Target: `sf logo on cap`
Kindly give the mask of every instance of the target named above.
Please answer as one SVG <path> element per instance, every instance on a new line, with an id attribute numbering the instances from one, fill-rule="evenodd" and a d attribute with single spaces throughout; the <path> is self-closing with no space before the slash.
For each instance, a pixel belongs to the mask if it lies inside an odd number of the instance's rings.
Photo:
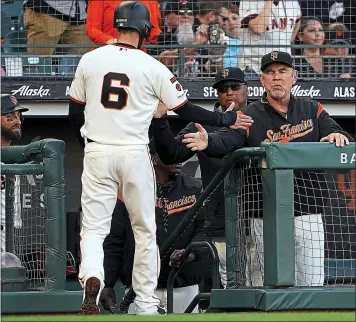
<path id="1" fill-rule="evenodd" d="M 272 52 L 271 54 L 271 58 L 272 60 L 276 60 L 278 57 L 278 52 Z"/>
<path id="2" fill-rule="evenodd" d="M 229 74 L 229 69 L 223 69 L 221 72 L 222 75 L 225 79 Z"/>
<path id="3" fill-rule="evenodd" d="M 17 106 L 18 105 L 17 100 L 14 96 L 10 96 L 10 98 L 13 104 Z"/>

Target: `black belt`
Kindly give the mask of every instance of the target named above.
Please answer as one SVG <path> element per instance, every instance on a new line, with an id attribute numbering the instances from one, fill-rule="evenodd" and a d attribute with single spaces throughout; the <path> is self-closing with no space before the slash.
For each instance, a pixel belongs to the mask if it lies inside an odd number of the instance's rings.
<path id="1" fill-rule="evenodd" d="M 87 143 L 92 143 L 96 141 L 90 140 L 92 139 L 87 138 Z"/>

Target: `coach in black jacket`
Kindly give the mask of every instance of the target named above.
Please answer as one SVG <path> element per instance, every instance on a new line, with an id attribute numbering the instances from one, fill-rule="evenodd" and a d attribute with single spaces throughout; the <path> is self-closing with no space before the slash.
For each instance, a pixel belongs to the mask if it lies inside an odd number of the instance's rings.
<path id="1" fill-rule="evenodd" d="M 189 123 L 175 138 L 171 131 L 166 116 L 159 118 L 153 118 L 152 123 L 153 134 L 155 141 L 157 151 L 162 161 L 166 164 L 171 164 L 180 163 L 188 160 L 195 154 L 182 143 L 185 134 L 195 131 L 195 127 L 194 123 Z M 215 82 L 213 86 L 218 91 L 218 102 L 215 103 L 214 109 L 218 111 L 224 111 L 229 107 L 231 103 L 235 104 L 234 110 L 241 111 L 245 109 L 247 104 L 247 83 L 244 73 L 238 68 L 226 68 L 215 75 Z M 223 184 L 222 183 L 212 195 L 203 210 L 205 217 L 205 230 L 208 237 L 212 237 L 219 253 L 220 263 L 220 274 L 224 288 L 227 282 L 226 279 L 225 238 L 225 214 L 224 205 Z M 223 163 L 221 159 L 208 156 L 204 153 L 198 152 L 197 155 L 199 161 L 203 186 L 205 189 L 216 174 L 221 169 Z M 221 129 L 220 127 L 206 126 L 207 133 L 212 133 Z"/>
<path id="2" fill-rule="evenodd" d="M 202 191 L 202 185 L 200 180 L 180 173 L 180 165 L 164 165 L 158 156 L 151 141 L 150 146 L 150 152 L 156 175 L 157 189 L 156 217 L 157 233 L 157 243 L 160 248 L 173 232 L 188 211 L 196 202 Z M 105 287 L 102 293 L 100 300 L 104 308 L 114 313 L 116 306 L 115 294 L 113 289 L 119 278 L 126 287 L 132 285 L 132 271 L 135 247 L 135 242 L 127 210 L 123 202 L 119 199 L 113 214 L 110 234 L 106 238 L 103 245 L 104 249 L 104 259 Z M 174 313 L 183 313 L 185 309 L 199 291 L 198 284 L 202 281 L 203 260 L 206 254 L 203 250 L 195 249 L 181 269 L 175 279 L 174 288 Z M 179 262 L 180 254 L 191 242 L 205 240 L 203 215 L 200 215 L 186 227 L 185 231 L 176 241 L 172 248 L 161 261 L 161 267 L 156 294 L 164 304 L 167 297 L 166 290 L 168 276 L 171 270 L 171 265 Z"/>
<path id="3" fill-rule="evenodd" d="M 259 147 L 262 142 L 329 142 L 341 147 L 353 140 L 329 115 L 318 102 L 308 99 L 297 99 L 291 95 L 291 89 L 297 79 L 297 74 L 293 67 L 292 57 L 287 53 L 275 51 L 262 57 L 260 79 L 266 91 L 260 100 L 248 105 L 246 112 L 255 122 L 246 130 L 228 130 L 222 129 L 215 133 L 207 133 L 201 125 L 197 125 L 198 132 L 186 134 L 183 142 L 193 151 L 204 151 L 208 155 L 214 157 L 221 157 L 241 147 Z M 322 286 L 324 281 L 324 231 L 321 213 L 324 207 L 324 197 L 322 193 L 328 187 L 323 187 L 324 181 L 321 172 L 301 171 L 294 171 L 295 191 L 295 210 L 296 272 L 296 286 Z M 263 206 L 253 207 L 258 211 L 253 214 L 254 219 L 252 232 L 255 238 L 261 266 L 260 271 L 264 271 L 263 254 L 263 229 L 262 212 Z M 259 189 L 255 189 L 255 194 L 249 198 L 262 201 L 262 189 L 261 178 L 259 177 Z"/>

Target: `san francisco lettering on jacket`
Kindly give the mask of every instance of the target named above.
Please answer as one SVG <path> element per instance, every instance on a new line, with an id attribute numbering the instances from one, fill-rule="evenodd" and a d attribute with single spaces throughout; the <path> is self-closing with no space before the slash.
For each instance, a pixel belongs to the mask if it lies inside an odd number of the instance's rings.
<path id="1" fill-rule="evenodd" d="M 189 196 L 185 196 L 179 199 L 173 201 L 165 200 L 158 200 L 157 203 L 157 207 L 160 208 L 166 208 L 168 212 L 168 214 L 171 214 L 179 212 L 190 208 L 196 203 L 196 195 L 191 195 Z"/>
<path id="2" fill-rule="evenodd" d="M 279 131 L 274 132 L 273 130 L 268 130 L 266 133 L 267 139 L 264 140 L 264 142 L 277 142 L 282 141 L 287 142 L 294 139 L 301 137 L 302 137 L 313 131 L 313 123 L 312 119 L 307 119 L 309 120 L 302 120 L 301 123 L 292 126 L 291 124 L 285 124 L 281 126 Z"/>

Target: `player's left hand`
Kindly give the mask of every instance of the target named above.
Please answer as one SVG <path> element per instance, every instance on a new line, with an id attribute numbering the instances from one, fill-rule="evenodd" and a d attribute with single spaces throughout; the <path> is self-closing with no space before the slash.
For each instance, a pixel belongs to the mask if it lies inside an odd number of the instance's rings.
<path id="1" fill-rule="evenodd" d="M 174 250 L 170 257 L 170 261 L 169 265 L 172 266 L 178 266 L 182 264 L 182 257 L 185 251 L 185 249 L 180 249 L 182 250 Z M 190 262 L 195 260 L 195 254 L 191 252 L 188 256 L 185 262 Z"/>
<path id="2" fill-rule="evenodd" d="M 330 133 L 329 135 L 321 139 L 320 142 L 326 142 L 333 143 L 335 142 L 336 147 L 342 147 L 346 144 L 347 145 L 349 145 L 349 141 L 347 137 L 344 135 L 340 133 Z"/>
<path id="3" fill-rule="evenodd" d="M 156 118 L 160 118 L 166 115 L 168 110 L 166 106 L 162 103 L 159 103 L 158 106 L 157 110 L 153 117 Z"/>

